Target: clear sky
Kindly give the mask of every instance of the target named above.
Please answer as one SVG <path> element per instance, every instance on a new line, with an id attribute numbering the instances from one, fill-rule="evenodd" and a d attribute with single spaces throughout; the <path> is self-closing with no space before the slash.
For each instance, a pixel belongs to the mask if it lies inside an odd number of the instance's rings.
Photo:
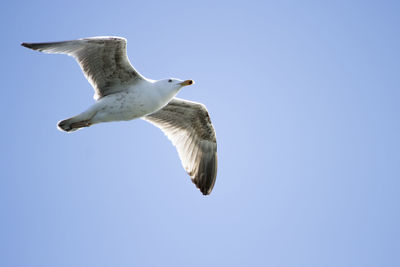
<path id="1" fill-rule="evenodd" d="M 400 5 L 398 1 L 159 1 L 23 1 L 1 1 L 0 7 L 2 95 L 0 99 L 1 122 L 0 237 L 0 267 L 168 266 L 258 266 L 291 267 L 400 266 L 400 119 Z M 208 108 L 217 133 L 219 166 L 217 179 L 212 195 L 205 197 L 196 189 L 182 167 L 175 149 L 159 129 L 142 120 L 97 125 L 71 134 L 58 131 L 56 125 L 58 121 L 80 113 L 93 103 L 93 91 L 73 59 L 64 55 L 48 55 L 22 48 L 19 43 L 66 40 L 99 35 L 116 35 L 128 38 L 128 54 L 131 62 L 145 76 L 152 79 L 172 77 L 195 80 L 196 84 L 181 90 L 179 97 L 204 103 Z"/>

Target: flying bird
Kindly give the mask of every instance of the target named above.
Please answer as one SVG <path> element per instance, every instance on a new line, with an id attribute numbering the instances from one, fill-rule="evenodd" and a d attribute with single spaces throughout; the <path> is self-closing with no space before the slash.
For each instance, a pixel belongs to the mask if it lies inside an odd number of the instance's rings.
<path id="1" fill-rule="evenodd" d="M 172 78 L 157 80 L 152 80 L 144 77 L 132 66 L 127 56 L 126 47 L 127 42 L 125 38 L 108 36 L 86 38 L 68 41 L 41 43 L 21 43 L 25 47 L 47 53 L 66 54 L 73 57 L 79 64 L 85 76 L 95 91 L 94 98 L 96 102 L 85 111 L 73 117 L 58 122 L 58 129 L 67 132 L 72 132 L 85 127 L 104 122 L 133 120 L 139 118 L 146 120 L 162 130 L 176 148 L 183 166 L 193 182 L 205 196 L 210 194 L 215 183 L 217 171 L 217 146 L 215 132 L 207 110 L 203 104 L 174 97 L 183 87 L 194 84 L 193 80 L 183 80 Z"/>

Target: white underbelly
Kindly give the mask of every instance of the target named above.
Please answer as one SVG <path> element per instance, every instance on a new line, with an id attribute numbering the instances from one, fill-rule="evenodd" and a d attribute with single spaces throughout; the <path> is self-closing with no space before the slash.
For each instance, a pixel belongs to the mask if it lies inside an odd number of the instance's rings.
<path id="1" fill-rule="evenodd" d="M 134 119 L 139 118 L 146 115 L 154 112 L 166 104 L 156 100 L 150 95 L 144 95 L 139 93 L 131 92 L 122 92 L 103 97 L 92 107 L 96 109 L 96 115 L 92 118 L 93 123 L 116 121 L 125 121 Z"/>

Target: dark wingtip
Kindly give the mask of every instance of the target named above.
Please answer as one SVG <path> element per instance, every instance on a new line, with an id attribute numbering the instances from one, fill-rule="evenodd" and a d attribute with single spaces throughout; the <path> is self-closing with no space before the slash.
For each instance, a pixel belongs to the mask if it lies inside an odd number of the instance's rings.
<path id="1" fill-rule="evenodd" d="M 201 192 L 204 196 L 210 195 L 214 186 L 216 173 L 215 174 L 212 178 L 212 176 L 207 177 L 207 179 L 192 180 L 192 181 Z"/>
<path id="2" fill-rule="evenodd" d="M 21 43 L 21 46 L 26 47 L 32 49 L 32 45 L 28 43 L 23 43 L 25 42 Z"/>
<path id="3" fill-rule="evenodd" d="M 206 196 L 210 195 L 211 191 L 205 190 L 200 190 L 203 195 Z"/>

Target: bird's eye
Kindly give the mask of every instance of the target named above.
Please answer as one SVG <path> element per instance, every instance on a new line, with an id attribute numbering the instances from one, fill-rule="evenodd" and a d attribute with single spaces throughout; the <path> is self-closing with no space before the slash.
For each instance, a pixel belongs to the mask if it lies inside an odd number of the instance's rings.
<path id="1" fill-rule="evenodd" d="M 168 82 L 172 82 L 172 79 L 169 79 Z"/>

